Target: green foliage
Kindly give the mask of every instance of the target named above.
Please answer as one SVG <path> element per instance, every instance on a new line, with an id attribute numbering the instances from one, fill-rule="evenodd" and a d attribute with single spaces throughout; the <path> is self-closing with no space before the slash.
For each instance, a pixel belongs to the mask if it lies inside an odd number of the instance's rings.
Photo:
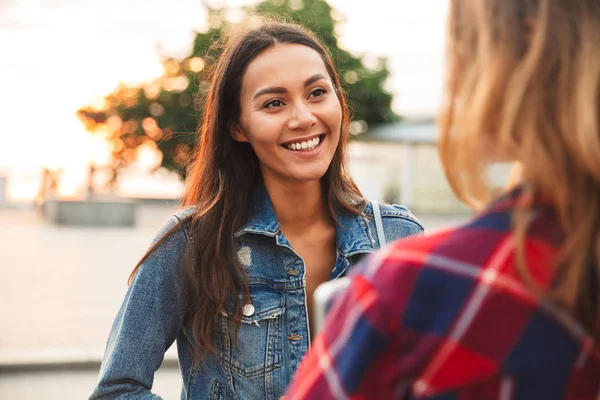
<path id="1" fill-rule="evenodd" d="M 197 138 L 195 133 L 202 111 L 195 99 L 202 99 L 209 86 L 209 77 L 206 72 L 214 62 L 219 53 L 210 46 L 228 30 L 227 16 L 230 9 L 208 9 L 208 20 L 210 27 L 206 32 L 197 32 L 191 54 L 183 60 L 164 59 L 164 75 L 142 87 L 127 87 L 120 85 L 106 97 L 105 106 L 99 109 L 91 106 L 82 107 L 77 114 L 90 132 L 103 133 L 112 146 L 115 170 L 128 165 L 135 159 L 135 150 L 143 143 L 154 145 L 163 154 L 161 166 L 176 171 L 185 177 L 185 168 Z M 365 122 L 356 125 L 362 129 L 366 126 L 386 122 L 398 121 L 399 117 L 391 110 L 392 95 L 383 88 L 389 76 L 386 59 L 380 59 L 377 68 L 367 68 L 361 56 L 356 56 L 343 49 L 339 48 L 336 35 L 336 27 L 343 22 L 325 0 L 265 0 L 254 7 L 242 10 L 248 15 L 255 13 L 302 24 L 317 34 L 330 50 L 352 107 L 354 120 Z"/>

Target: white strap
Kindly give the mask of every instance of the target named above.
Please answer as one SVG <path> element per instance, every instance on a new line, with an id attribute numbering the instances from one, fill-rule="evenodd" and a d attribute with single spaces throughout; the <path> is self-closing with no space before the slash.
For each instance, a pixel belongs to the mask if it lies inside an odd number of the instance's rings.
<path id="1" fill-rule="evenodd" d="M 381 215 L 379 204 L 377 201 L 372 201 L 373 212 L 376 228 L 380 248 L 382 248 L 386 245 L 386 241 Z"/>

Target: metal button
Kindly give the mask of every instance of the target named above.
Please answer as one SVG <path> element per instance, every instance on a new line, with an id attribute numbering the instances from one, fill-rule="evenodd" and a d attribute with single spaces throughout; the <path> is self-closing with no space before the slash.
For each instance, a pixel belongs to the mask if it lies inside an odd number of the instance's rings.
<path id="1" fill-rule="evenodd" d="M 242 307 L 242 312 L 244 316 L 248 317 L 252 316 L 255 312 L 255 307 L 250 303 L 247 304 Z"/>
<path id="2" fill-rule="evenodd" d="M 287 270 L 287 275 L 292 276 L 298 276 L 299 272 L 297 269 Z"/>

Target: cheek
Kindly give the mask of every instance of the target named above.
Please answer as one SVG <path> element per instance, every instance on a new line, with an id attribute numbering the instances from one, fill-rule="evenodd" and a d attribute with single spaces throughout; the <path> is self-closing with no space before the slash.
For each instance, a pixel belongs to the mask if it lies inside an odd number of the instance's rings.
<path id="1" fill-rule="evenodd" d="M 281 126 L 282 124 L 279 118 L 273 118 L 276 116 L 269 115 L 262 117 L 252 119 L 246 127 L 250 141 L 253 145 L 262 146 L 271 145 L 277 142 L 281 132 Z"/>
<path id="2" fill-rule="evenodd" d="M 331 102 L 324 114 L 323 118 L 329 129 L 331 134 L 336 134 L 339 136 L 341 128 L 342 122 L 342 112 L 341 107 L 336 97 L 336 100 Z"/>

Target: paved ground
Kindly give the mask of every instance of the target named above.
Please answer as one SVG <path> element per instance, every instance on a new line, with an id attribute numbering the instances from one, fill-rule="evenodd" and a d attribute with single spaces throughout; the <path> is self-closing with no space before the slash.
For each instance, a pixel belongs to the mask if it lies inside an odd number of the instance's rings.
<path id="1" fill-rule="evenodd" d="M 0 330 L 0 399 L 85 399 L 96 380 L 97 368 L 94 363 L 101 357 L 112 320 L 125 293 L 127 277 L 160 226 L 173 210 L 172 203 L 142 205 L 138 211 L 138 225 L 134 228 L 82 228 L 60 227 L 44 223 L 40 215 L 31 210 L 0 209 L 0 319 L 2 323 Z M 173 366 L 162 369 L 157 375 L 155 389 L 167 399 L 178 398 L 180 382 L 178 371 Z M 9 372 L 2 365 L 66 362 L 70 360 L 89 363 L 90 367 L 73 370 L 48 368 L 36 371 L 26 370 Z M 429 231 L 465 220 L 466 216 L 418 215 Z M 169 359 L 175 355 L 170 351 Z"/>

